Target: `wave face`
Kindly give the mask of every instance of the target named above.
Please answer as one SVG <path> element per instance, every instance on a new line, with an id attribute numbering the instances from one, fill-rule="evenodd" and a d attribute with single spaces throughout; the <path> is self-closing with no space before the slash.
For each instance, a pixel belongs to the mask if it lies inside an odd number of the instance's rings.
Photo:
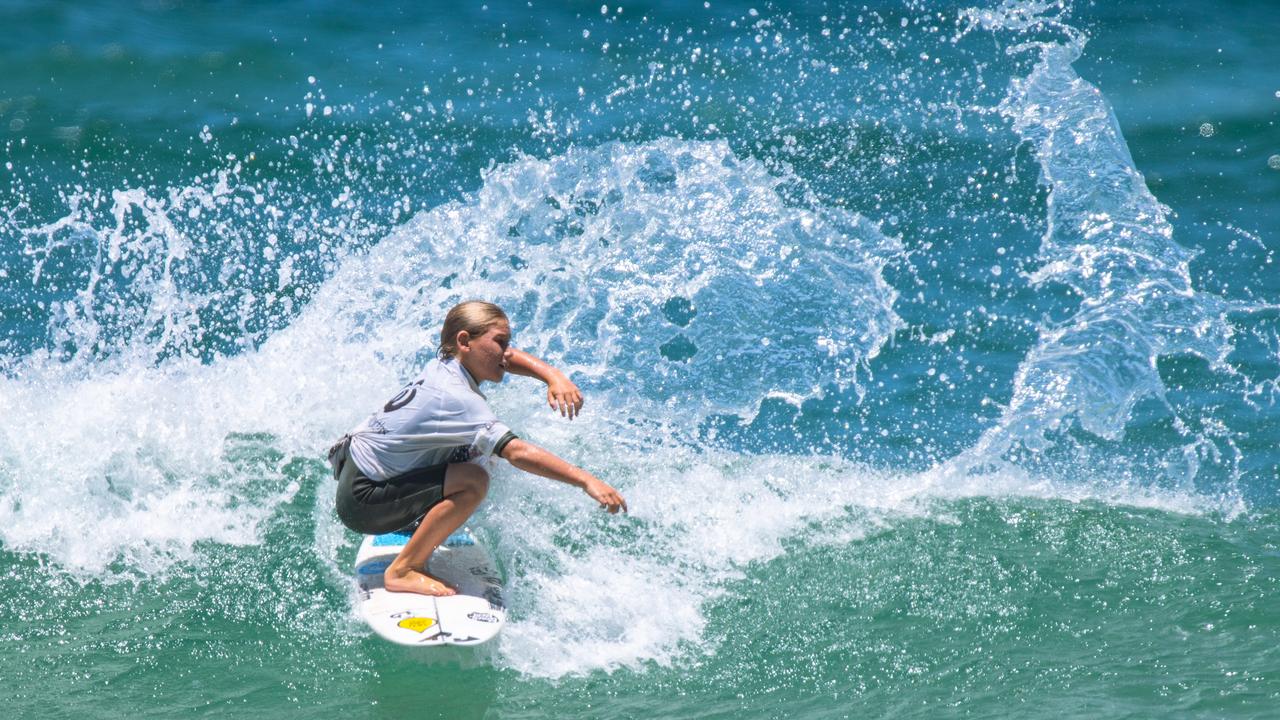
<path id="1" fill-rule="evenodd" d="M 1280 280 L 1274 272 L 1276 173 L 1265 156 L 1245 170 L 1233 162 L 1269 142 L 1274 110 L 1218 97 L 1222 117 L 1183 117 L 1171 98 L 1213 96 L 1201 83 L 1167 78 L 1118 37 L 1149 32 L 1172 54 L 1202 10 L 1176 6 L 1165 20 L 1052 1 L 946 9 L 909 2 L 900 7 L 820 10 L 759 7 L 536 9 L 372 9 L 358 17 L 315 5 L 250 9 L 237 23 L 191 6 L 137 10 L 180 40 L 154 44 L 123 11 L 100 10 L 120 40 L 105 48 L 75 37 L 76 16 L 54 8 L 11 9 L 16 23 L 73 40 L 0 49 L 13 73 L 0 90 L 6 184 L 0 188 L 0 555 L 12 569 L 0 585 L 7 643 L 40 651 L 43 664 L 0 663 L 0 674 L 23 688 L 81 661 L 62 641 L 88 628 L 102 639 L 83 651 L 106 680 L 138 672 L 157 690 L 138 702 L 163 714 L 193 704 L 161 671 L 183 663 L 210 680 L 207 702 L 274 712 L 300 704 L 409 715 L 423 671 L 477 692 L 441 701 L 444 715 L 522 715 L 545 706 L 590 718 L 615 701 L 620 716 L 896 714 L 963 700 L 975 714 L 1005 714 L 1011 702 L 1036 702 L 1046 713 L 1144 714 L 1173 705 L 1188 714 L 1247 715 L 1276 697 L 1280 619 L 1267 605 L 1276 579 Z M 348 571 L 357 540 L 336 521 L 323 451 L 433 357 L 444 313 L 470 297 L 496 301 L 512 316 L 515 344 L 565 369 L 586 392 L 586 414 L 571 423 L 549 412 L 537 382 L 517 377 L 485 389 L 496 412 L 518 432 L 620 487 L 633 512 L 607 518 L 573 489 L 497 466 L 489 499 L 472 521 L 507 576 L 512 622 L 490 654 L 441 667 L 389 653 L 352 615 Z M 137 108 L 90 89 L 152 87 L 157 76 L 197 94 L 192 109 L 140 89 Z M 1241 9 L 1236 36 L 1213 45 L 1246 49 L 1263 21 Z M 29 706 L 82 710 L 75 702 L 24 690 Z M 1241 49 L 1239 76 L 1271 81 Z M 317 47 L 353 47 L 345 70 Z M 243 690 L 225 667 L 260 669 Z M 272 28 L 274 43 L 262 46 L 244 27 Z"/>

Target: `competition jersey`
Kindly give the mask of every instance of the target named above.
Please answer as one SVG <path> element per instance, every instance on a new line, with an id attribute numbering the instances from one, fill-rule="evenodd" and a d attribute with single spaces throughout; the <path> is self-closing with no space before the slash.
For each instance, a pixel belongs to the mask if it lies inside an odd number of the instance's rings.
<path id="1" fill-rule="evenodd" d="M 490 456 L 501 451 L 516 436 L 493 414 L 474 379 L 456 359 L 436 360 L 430 362 L 418 377 L 350 433 L 350 454 L 359 469 L 372 479 L 383 481 L 415 469 L 448 462 L 473 462 L 486 465 Z"/>

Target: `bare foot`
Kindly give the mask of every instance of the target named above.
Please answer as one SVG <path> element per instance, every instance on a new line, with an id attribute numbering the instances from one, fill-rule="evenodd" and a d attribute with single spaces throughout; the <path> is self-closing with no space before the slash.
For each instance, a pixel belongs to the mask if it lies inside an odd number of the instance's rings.
<path id="1" fill-rule="evenodd" d="M 456 590 L 447 584 L 443 580 L 428 573 L 410 568 L 400 569 L 390 565 L 384 572 L 384 586 L 387 591 L 415 593 L 433 596 L 450 596 L 456 594 Z"/>

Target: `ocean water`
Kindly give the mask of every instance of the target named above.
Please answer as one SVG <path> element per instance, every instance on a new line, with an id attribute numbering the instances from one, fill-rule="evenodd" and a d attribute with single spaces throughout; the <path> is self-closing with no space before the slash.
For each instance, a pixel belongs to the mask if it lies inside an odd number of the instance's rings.
<path id="1" fill-rule="evenodd" d="M 1280 93 L 1274 49 L 1280 9 L 1270 2 L 730 3 L 223 3 L 158 1 L 108 4 L 4 3 L 0 72 L 0 690 L 7 717 L 707 718 L 1168 717 L 1280 717 Z M 607 517 L 576 491 L 502 467 L 473 525 L 503 566 L 512 622 L 481 654 L 426 655 L 380 642 L 355 618 L 349 569 L 359 540 L 336 521 L 324 449 L 431 358 L 444 311 L 473 296 L 500 302 L 512 316 L 517 344 L 567 370 L 586 393 L 585 415 L 570 424 L 545 409 L 537 382 L 515 377 L 488 392 L 496 412 L 522 435 L 593 471 L 627 495 L 629 516 Z"/>

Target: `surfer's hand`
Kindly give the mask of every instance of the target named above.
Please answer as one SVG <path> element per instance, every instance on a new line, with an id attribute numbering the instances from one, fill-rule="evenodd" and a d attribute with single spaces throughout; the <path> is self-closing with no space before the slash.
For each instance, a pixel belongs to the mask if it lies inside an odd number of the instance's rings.
<path id="1" fill-rule="evenodd" d="M 583 397 L 579 388 L 562 373 L 557 372 L 547 383 L 547 398 L 549 406 L 560 413 L 562 417 L 572 419 L 579 414 L 583 403 Z"/>
<path id="2" fill-rule="evenodd" d="M 593 478 L 584 485 L 585 492 L 593 499 L 600 503 L 602 508 L 615 515 L 620 509 L 626 513 L 627 507 L 625 500 L 614 488 L 600 480 Z"/>

